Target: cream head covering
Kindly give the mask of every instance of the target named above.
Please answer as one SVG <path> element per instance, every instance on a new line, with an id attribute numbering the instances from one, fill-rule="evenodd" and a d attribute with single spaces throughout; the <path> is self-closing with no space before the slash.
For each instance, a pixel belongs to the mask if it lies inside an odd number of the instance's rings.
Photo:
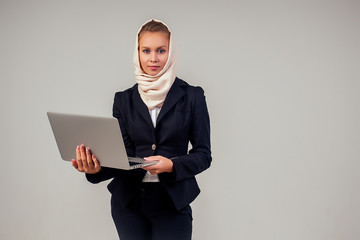
<path id="1" fill-rule="evenodd" d="M 159 20 L 151 19 L 142 25 L 138 31 L 136 38 L 135 51 L 134 55 L 135 75 L 136 82 L 138 83 L 138 90 L 143 101 L 147 106 L 149 110 L 153 110 L 156 107 L 162 107 L 168 92 L 176 78 L 177 62 L 176 55 L 177 55 L 172 33 L 167 25 Z M 143 25 L 153 20 L 159 22 L 160 22 L 166 26 L 170 32 L 169 51 L 168 59 L 163 69 L 156 75 L 152 76 L 147 74 L 142 70 L 139 59 L 138 48 L 138 35 Z"/>

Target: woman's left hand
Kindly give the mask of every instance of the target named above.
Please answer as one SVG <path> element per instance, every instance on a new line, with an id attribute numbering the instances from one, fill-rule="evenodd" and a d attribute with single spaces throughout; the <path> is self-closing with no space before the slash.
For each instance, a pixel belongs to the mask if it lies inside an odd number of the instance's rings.
<path id="1" fill-rule="evenodd" d="M 159 174 L 165 172 L 172 172 L 173 170 L 173 164 L 172 160 L 162 156 L 152 156 L 148 157 L 143 158 L 148 161 L 153 160 L 151 161 L 155 160 L 159 162 L 155 164 L 150 166 L 144 167 L 143 169 L 150 172 L 152 175 Z"/>

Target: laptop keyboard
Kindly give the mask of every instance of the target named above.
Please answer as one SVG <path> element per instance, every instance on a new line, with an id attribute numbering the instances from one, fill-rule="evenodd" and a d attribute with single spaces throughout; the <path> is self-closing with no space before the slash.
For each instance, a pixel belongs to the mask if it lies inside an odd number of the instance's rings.
<path id="1" fill-rule="evenodd" d="M 129 163 L 130 166 L 138 165 L 139 163 L 138 162 L 134 162 L 130 160 Z"/>

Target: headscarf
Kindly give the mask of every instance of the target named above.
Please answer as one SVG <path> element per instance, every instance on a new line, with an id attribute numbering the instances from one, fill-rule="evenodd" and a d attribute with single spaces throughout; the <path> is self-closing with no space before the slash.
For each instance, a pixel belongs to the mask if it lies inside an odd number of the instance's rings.
<path id="1" fill-rule="evenodd" d="M 138 48 L 138 35 L 143 25 L 153 20 L 153 18 L 142 25 L 138 31 L 136 38 L 135 51 L 134 56 L 135 74 L 135 78 L 138 85 L 138 90 L 143 101 L 147 106 L 150 111 L 157 107 L 162 107 L 166 97 L 176 77 L 177 63 L 176 54 L 177 56 L 176 47 L 174 43 L 173 36 L 168 26 L 170 32 L 169 49 L 169 53 L 167 61 L 162 70 L 156 75 L 152 76 L 147 74 L 142 70 L 139 59 Z M 159 20 L 154 20 L 162 23 L 167 27 L 167 25 Z"/>

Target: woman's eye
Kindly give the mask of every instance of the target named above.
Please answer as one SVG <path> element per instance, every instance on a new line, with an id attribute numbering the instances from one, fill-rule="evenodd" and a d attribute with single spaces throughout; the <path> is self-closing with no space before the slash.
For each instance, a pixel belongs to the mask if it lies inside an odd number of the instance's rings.
<path id="1" fill-rule="evenodd" d="M 149 53 L 151 52 L 147 49 L 143 50 L 144 53 Z"/>
<path id="2" fill-rule="evenodd" d="M 158 52 L 161 53 L 165 53 L 166 51 L 162 49 L 159 49 Z"/>

